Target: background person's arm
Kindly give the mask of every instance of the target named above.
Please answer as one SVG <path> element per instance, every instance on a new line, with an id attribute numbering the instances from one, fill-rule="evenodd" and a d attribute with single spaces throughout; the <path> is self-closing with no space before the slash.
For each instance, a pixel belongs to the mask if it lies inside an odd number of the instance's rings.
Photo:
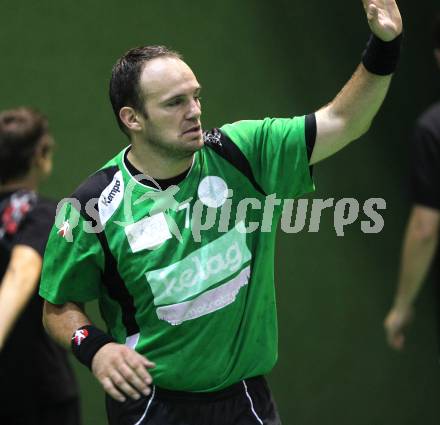
<path id="1" fill-rule="evenodd" d="M 352 141 L 358 138 L 368 130 L 374 117 L 382 104 L 390 84 L 392 75 L 381 76 L 373 74 L 366 69 L 364 65 L 360 64 L 354 74 L 333 101 L 318 111 L 316 113 L 317 134 L 316 141 L 310 161 L 312 165 L 335 153 Z M 402 33 L 402 21 L 399 10 L 394 0 L 364 0 L 363 2 L 370 28 L 374 35 L 385 42 L 392 41 Z"/>
<path id="2" fill-rule="evenodd" d="M 91 370 L 104 389 L 110 396 L 119 401 L 125 401 L 125 394 L 136 400 L 140 398 L 142 394 L 146 396 L 150 394 L 150 386 L 152 379 L 146 368 L 156 367 L 154 363 L 125 345 L 116 343 L 107 343 L 97 350 L 92 361 Z M 47 301 L 44 303 L 43 322 L 47 331 L 55 340 L 66 348 L 70 349 L 72 337 L 76 330 L 83 326 L 92 324 L 81 305 L 70 302 L 61 305 L 53 304 Z"/>
<path id="3" fill-rule="evenodd" d="M 40 276 L 42 264 L 42 259 L 39 253 L 34 249 L 25 245 L 16 245 L 11 252 L 11 257 L 6 271 L 0 286 L 0 351 L 1 351 L 9 334 L 21 313 L 35 292 Z"/>
<path id="4" fill-rule="evenodd" d="M 415 205 L 412 210 L 406 231 L 402 252 L 399 281 L 393 306 L 387 315 L 384 323 L 388 342 L 391 347 L 399 350 L 404 347 L 405 339 L 404 331 L 411 321 L 413 314 L 413 305 L 417 295 L 421 288 L 435 254 L 438 241 L 438 237 L 440 226 L 440 211 L 420 205 Z"/>

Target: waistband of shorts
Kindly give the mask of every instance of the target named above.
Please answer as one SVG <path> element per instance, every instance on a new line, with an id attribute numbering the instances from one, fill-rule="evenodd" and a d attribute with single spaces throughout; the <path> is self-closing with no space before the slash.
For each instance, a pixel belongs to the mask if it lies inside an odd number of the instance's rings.
<path id="1" fill-rule="evenodd" d="M 155 398 L 179 401 L 208 402 L 223 399 L 231 398 L 241 393 L 242 395 L 245 391 L 245 387 L 244 383 L 251 386 L 262 384 L 265 385 L 265 378 L 262 376 L 257 376 L 242 380 L 237 383 L 217 391 L 205 392 L 196 392 L 176 391 L 155 387 Z"/>

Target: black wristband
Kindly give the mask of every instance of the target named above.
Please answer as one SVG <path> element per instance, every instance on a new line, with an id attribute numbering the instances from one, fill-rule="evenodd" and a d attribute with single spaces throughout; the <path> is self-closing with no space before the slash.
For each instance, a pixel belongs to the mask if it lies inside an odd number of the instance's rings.
<path id="1" fill-rule="evenodd" d="M 402 39 L 402 34 L 391 41 L 387 42 L 380 39 L 376 36 L 372 34 L 362 55 L 362 62 L 365 68 L 371 73 L 383 76 L 391 74 L 395 71 L 399 59 Z"/>
<path id="2" fill-rule="evenodd" d="M 90 369 L 91 369 L 92 360 L 97 351 L 104 345 L 111 342 L 116 342 L 113 338 L 99 329 L 91 325 L 79 327 L 72 336 L 71 343 L 72 352 L 78 360 Z"/>

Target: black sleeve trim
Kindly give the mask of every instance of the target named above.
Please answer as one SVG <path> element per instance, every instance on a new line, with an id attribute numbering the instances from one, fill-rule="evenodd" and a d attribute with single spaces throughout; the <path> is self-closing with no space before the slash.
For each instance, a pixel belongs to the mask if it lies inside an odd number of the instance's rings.
<path id="1" fill-rule="evenodd" d="M 127 336 L 135 334 L 139 332 L 139 327 L 136 320 L 136 309 L 133 297 L 128 290 L 118 270 L 117 261 L 111 252 L 104 230 L 96 235 L 97 236 L 104 252 L 105 260 L 105 268 L 102 277 L 102 281 L 107 290 L 110 297 L 118 302 L 120 306 L 122 315 L 122 320 L 127 332 Z"/>
<path id="2" fill-rule="evenodd" d="M 314 113 L 312 114 L 308 114 L 305 118 L 305 137 L 306 141 L 307 153 L 309 161 L 310 161 L 316 141 L 317 131 L 316 117 Z"/>
<path id="3" fill-rule="evenodd" d="M 86 202 L 93 198 L 98 198 L 101 194 L 104 189 L 109 185 L 113 178 L 116 173 L 119 169 L 117 166 L 112 166 L 107 168 L 99 170 L 83 182 L 74 192 L 71 196 L 79 201 L 82 209 L 85 207 Z"/>
<path id="4" fill-rule="evenodd" d="M 128 336 L 139 332 L 139 327 L 136 321 L 136 309 L 133 298 L 125 284 L 118 270 L 118 264 L 110 249 L 106 235 L 104 230 L 100 230 L 96 235 L 102 247 L 105 259 L 104 269 L 102 275 L 102 283 L 106 288 L 110 297 L 114 300 L 119 303 L 122 315 L 122 321 L 126 329 Z M 116 165 L 100 170 L 87 179 L 71 196 L 79 200 L 81 207 L 81 214 L 86 220 L 91 221 L 93 227 L 97 225 L 96 220 L 85 211 L 85 204 L 91 199 L 99 197 L 104 189 L 108 186 L 119 169 Z"/>
<path id="5" fill-rule="evenodd" d="M 104 269 L 101 275 L 101 282 L 106 289 L 110 297 L 118 303 L 120 307 L 122 316 L 122 320 L 127 332 L 127 336 L 135 334 L 139 332 L 139 327 L 136 321 L 136 309 L 132 295 L 129 292 L 118 270 L 117 263 L 110 249 L 104 229 L 96 234 L 104 254 Z M 96 221 L 83 210 L 80 213 L 85 220 L 92 220 L 96 225 Z"/>
<path id="6" fill-rule="evenodd" d="M 238 147 L 228 136 L 217 129 L 214 129 L 205 133 L 204 136 L 205 145 L 208 146 L 218 154 L 229 162 L 244 175 L 245 175 L 257 191 L 266 197 L 266 194 L 254 177 L 251 166 L 248 160 Z"/>

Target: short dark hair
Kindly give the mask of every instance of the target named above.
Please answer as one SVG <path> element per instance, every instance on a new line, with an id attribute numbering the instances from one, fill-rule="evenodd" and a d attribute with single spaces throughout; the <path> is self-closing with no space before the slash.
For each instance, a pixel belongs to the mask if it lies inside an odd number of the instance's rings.
<path id="1" fill-rule="evenodd" d="M 434 21 L 433 30 L 433 36 L 434 48 L 440 49 L 440 11 L 439 14 L 438 12 Z"/>
<path id="2" fill-rule="evenodd" d="M 121 57 L 117 61 L 112 70 L 109 88 L 109 93 L 111 104 L 119 126 L 123 132 L 127 135 L 129 134 L 127 129 L 120 119 L 119 114 L 120 109 L 125 106 L 130 106 L 139 111 L 143 112 L 143 99 L 139 84 L 140 76 L 145 63 L 159 57 L 172 57 L 182 59 L 182 56 L 178 52 L 171 50 L 164 46 L 156 45 L 151 46 L 145 46 L 133 48 L 129 50 Z"/>
<path id="3" fill-rule="evenodd" d="M 49 134 L 48 121 L 46 117 L 36 110 L 28 107 L 20 107 L 15 109 L 7 110 L 0 112 L 0 183 L 3 184 L 13 179 L 23 177 L 30 171 L 32 159 L 39 143 L 44 136 Z"/>

